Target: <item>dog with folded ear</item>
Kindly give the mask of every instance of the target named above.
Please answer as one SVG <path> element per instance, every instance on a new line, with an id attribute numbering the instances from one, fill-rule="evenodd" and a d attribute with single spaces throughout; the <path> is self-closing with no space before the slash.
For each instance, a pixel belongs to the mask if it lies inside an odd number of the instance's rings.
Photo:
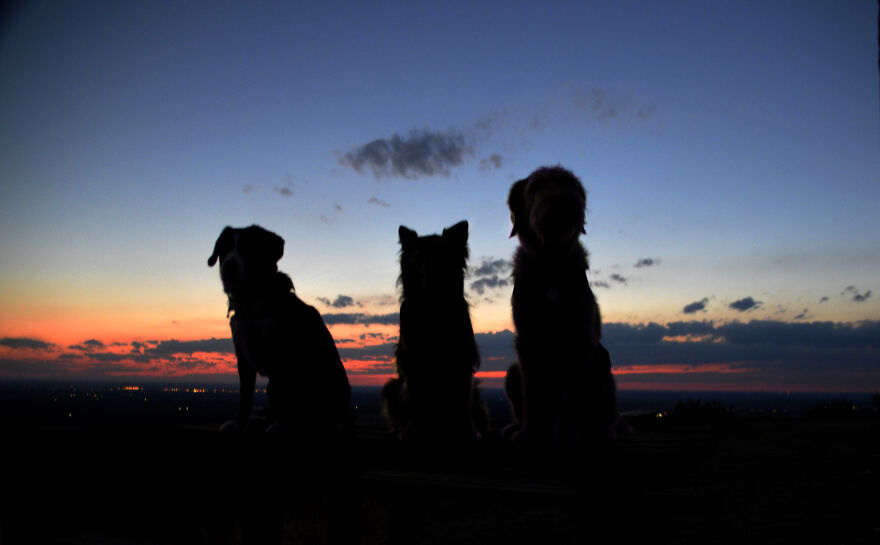
<path id="1" fill-rule="evenodd" d="M 383 408 L 391 429 L 400 438 L 415 444 L 447 445 L 468 443 L 488 433 L 488 415 L 477 391 L 474 376 L 480 365 L 480 358 L 464 293 L 464 280 L 468 256 L 468 223 L 463 221 L 443 230 L 441 235 L 421 236 L 404 226 L 399 227 L 401 274 L 398 282 L 402 286 L 399 338 L 395 354 L 395 363 L 398 376 L 388 381 L 382 391 Z"/>
<path id="2" fill-rule="evenodd" d="M 333 339 L 317 310 L 296 297 L 291 279 L 276 267 L 283 254 L 284 241 L 280 236 L 257 225 L 243 228 L 225 227 L 216 241 L 213 252 L 208 260 L 209 267 L 219 263 L 220 276 L 224 291 L 227 295 L 231 329 L 240 381 L 240 405 L 237 419 L 223 425 L 223 429 L 232 430 L 247 426 L 251 415 L 257 374 L 268 377 L 269 419 L 272 423 L 266 431 L 288 431 L 305 435 L 349 429 L 354 419 L 350 404 L 351 389 Z"/>
<path id="3" fill-rule="evenodd" d="M 505 386 L 513 413 L 513 423 L 504 430 L 504 435 L 534 445 L 581 445 L 615 437 L 621 428 L 609 353 L 601 343 L 601 319 L 598 305 L 587 278 L 588 256 L 578 237 L 585 232 L 586 193 L 580 181 L 569 170 L 558 167 L 541 167 L 512 185 L 508 200 L 513 225 L 511 235 L 519 238 L 519 246 L 514 254 L 512 307 L 518 360 L 508 371 Z"/>

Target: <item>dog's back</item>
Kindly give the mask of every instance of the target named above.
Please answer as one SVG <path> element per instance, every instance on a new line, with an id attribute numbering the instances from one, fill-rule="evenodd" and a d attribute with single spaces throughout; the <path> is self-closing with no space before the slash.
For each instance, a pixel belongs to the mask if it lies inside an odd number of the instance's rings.
<path id="1" fill-rule="evenodd" d="M 475 435 L 472 415 L 474 394 L 473 376 L 480 363 L 467 303 L 464 297 L 464 273 L 467 257 L 467 223 L 463 222 L 444 231 L 442 236 L 435 235 L 420 237 L 413 231 L 401 226 L 401 282 L 403 294 L 400 310 L 400 333 L 395 355 L 398 378 L 389 382 L 383 390 L 384 406 L 392 427 L 404 438 L 420 441 L 451 441 L 472 439 Z"/>
<path id="2" fill-rule="evenodd" d="M 350 405 L 351 390 L 345 370 L 332 337 L 317 310 L 299 299 L 292 291 L 284 295 L 280 311 L 275 318 L 278 322 L 278 352 L 274 357 L 281 363 L 272 375 L 269 387 L 273 388 L 280 405 L 277 410 L 285 414 L 300 426 L 317 425 L 322 427 L 349 426 L 352 420 Z"/>

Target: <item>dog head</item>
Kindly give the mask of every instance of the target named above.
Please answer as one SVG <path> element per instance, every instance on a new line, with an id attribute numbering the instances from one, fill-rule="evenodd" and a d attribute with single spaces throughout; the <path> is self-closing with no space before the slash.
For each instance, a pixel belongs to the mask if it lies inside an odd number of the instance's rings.
<path id="1" fill-rule="evenodd" d="M 277 272 L 277 263 L 283 254 L 284 240 L 276 234 L 256 225 L 242 228 L 225 227 L 216 241 L 212 255 L 207 259 L 208 266 L 212 266 L 219 261 L 220 265 L 219 271 L 224 291 L 229 295 L 250 293 L 261 290 L 273 279 Z"/>
<path id="2" fill-rule="evenodd" d="M 586 194 L 581 182 L 569 171 L 561 167 L 540 167 L 526 178 L 515 182 L 511 188 L 508 200 L 513 225 L 510 236 L 518 235 L 521 244 L 530 250 L 565 250 L 576 244 L 579 235 L 584 233 L 586 202 Z"/>
<path id="3" fill-rule="evenodd" d="M 444 229 L 441 235 L 432 235 L 420 236 L 414 231 L 404 226 L 400 226 L 399 231 L 401 250 L 401 273 L 399 281 L 403 288 L 403 297 L 409 299 L 421 297 L 450 298 L 461 297 L 468 256 L 468 224 L 466 220 Z"/>

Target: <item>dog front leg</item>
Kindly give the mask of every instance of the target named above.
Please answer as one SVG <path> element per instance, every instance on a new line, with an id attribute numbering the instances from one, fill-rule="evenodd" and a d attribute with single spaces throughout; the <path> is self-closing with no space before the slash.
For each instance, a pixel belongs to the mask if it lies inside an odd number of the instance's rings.
<path id="1" fill-rule="evenodd" d="M 251 367 L 240 364 L 238 369 L 240 382 L 240 403 L 238 416 L 237 420 L 242 427 L 246 427 L 251 415 L 255 391 L 256 377 L 256 370 Z"/>

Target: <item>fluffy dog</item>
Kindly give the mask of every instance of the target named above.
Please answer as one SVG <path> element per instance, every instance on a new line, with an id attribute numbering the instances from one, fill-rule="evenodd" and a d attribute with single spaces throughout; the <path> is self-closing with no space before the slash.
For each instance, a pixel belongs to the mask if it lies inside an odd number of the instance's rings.
<path id="1" fill-rule="evenodd" d="M 353 421 L 350 403 L 350 386 L 334 342 L 318 311 L 300 300 L 294 292 L 291 278 L 277 270 L 277 261 L 282 257 L 284 241 L 281 237 L 256 225 L 244 228 L 226 227 L 218 238 L 207 265 L 212 266 L 219 261 L 220 278 L 229 303 L 230 323 L 237 361 L 241 390 L 238 420 L 224 424 L 224 429 L 233 429 L 247 424 L 251 414 L 257 373 L 269 378 L 268 386 L 270 430 L 289 430 L 307 434 L 348 428 Z"/>
<path id="2" fill-rule="evenodd" d="M 416 442 L 442 444 L 471 441 L 486 433 L 489 424 L 474 382 L 474 374 L 481 363 L 464 294 L 464 279 L 468 255 L 468 223 L 464 221 L 444 230 L 442 235 L 419 236 L 416 232 L 403 226 L 399 227 L 402 296 L 400 310 L 400 332 L 395 354 L 398 377 L 387 382 L 382 391 L 383 407 L 391 428 L 402 439 Z"/>
<path id="3" fill-rule="evenodd" d="M 562 167 L 542 167 L 512 185 L 508 200 L 513 225 L 510 237 L 518 236 L 520 244 L 514 256 L 512 305 L 518 360 L 508 371 L 505 384 L 515 421 L 504 433 L 515 439 L 538 445 L 576 445 L 614 436 L 618 418 L 615 386 L 610 367 L 610 356 L 601 343 L 601 320 L 598 306 L 586 275 L 588 267 L 587 253 L 579 241 L 579 235 L 584 233 L 586 197 L 582 184 L 572 173 Z"/>

